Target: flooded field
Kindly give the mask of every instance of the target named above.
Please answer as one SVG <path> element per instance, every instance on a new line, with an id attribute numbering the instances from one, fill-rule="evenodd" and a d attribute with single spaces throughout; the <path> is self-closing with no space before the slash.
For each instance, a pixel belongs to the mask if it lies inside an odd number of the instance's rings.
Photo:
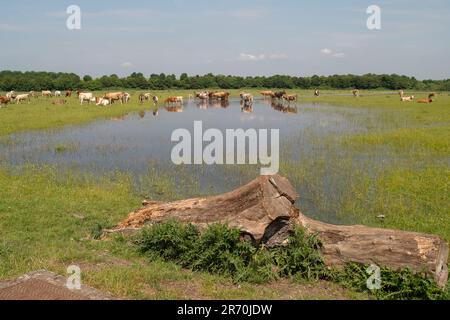
<path id="1" fill-rule="evenodd" d="M 399 166 L 401 162 L 409 161 L 407 153 L 400 156 L 385 146 L 372 148 L 370 152 L 344 148 L 341 144 L 341 138 L 357 134 L 364 134 L 371 130 L 381 130 L 388 124 L 380 118 L 382 113 L 376 110 L 320 104 L 280 104 L 262 100 L 256 100 L 251 108 L 242 106 L 238 100 L 231 100 L 227 103 L 205 104 L 193 101 L 185 102 L 183 106 L 154 109 L 147 109 L 121 117 L 98 121 L 85 125 L 53 130 L 34 131 L 7 136 L 0 139 L 0 161 L 14 171 L 20 171 L 22 167 L 31 164 L 39 166 L 52 166 L 60 175 L 66 171 L 91 174 L 98 177 L 123 173 L 130 176 L 136 191 L 144 197 L 152 197 L 158 190 L 158 177 L 170 179 L 174 186 L 173 195 L 191 196 L 226 192 L 258 176 L 260 165 L 189 165 L 175 166 L 171 160 L 171 151 L 176 143 L 171 141 L 171 134 L 175 129 L 184 128 L 192 132 L 194 121 L 202 120 L 204 129 L 215 128 L 223 132 L 227 129 L 280 129 L 280 173 L 288 177 L 301 195 L 300 208 L 308 214 L 332 223 L 354 223 L 353 217 L 340 214 L 347 199 L 354 192 L 353 188 L 360 185 L 363 179 L 374 178 L 387 167 Z"/>

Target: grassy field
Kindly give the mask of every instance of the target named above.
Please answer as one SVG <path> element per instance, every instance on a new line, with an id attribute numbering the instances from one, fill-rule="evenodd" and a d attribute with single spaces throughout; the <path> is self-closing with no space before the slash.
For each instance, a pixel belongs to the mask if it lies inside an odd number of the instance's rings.
<path id="1" fill-rule="evenodd" d="M 95 240 L 101 228 L 115 225 L 129 212 L 139 207 L 141 196 L 134 190 L 128 173 L 115 173 L 100 179 L 75 172 L 63 174 L 51 167 L 45 168 L 30 167 L 15 174 L 8 164 L 2 163 L 0 167 L 0 280 L 38 269 L 47 269 L 64 275 L 67 265 L 76 264 L 82 268 L 84 282 L 122 297 L 144 299 L 188 298 L 258 299 L 263 298 L 322 299 L 351 299 L 368 297 L 326 282 L 299 284 L 289 280 L 264 285 L 236 284 L 227 278 L 182 270 L 176 265 L 159 261 L 149 262 L 140 257 L 126 241 L 119 237 L 104 241 Z M 297 185 L 301 183 L 309 186 L 314 197 L 309 200 L 325 212 L 333 212 L 338 216 L 347 217 L 350 221 L 369 225 L 433 233 L 450 240 L 450 97 L 448 93 L 439 94 L 435 103 L 424 105 L 413 103 L 401 103 L 395 94 L 362 95 L 358 98 L 338 95 L 350 92 L 324 91 L 322 97 L 314 98 L 309 91 L 298 91 L 301 102 L 315 102 L 368 110 L 374 115 L 365 119 L 354 119 L 366 127 L 367 132 L 355 135 L 331 136 L 316 142 L 327 150 L 326 157 L 312 161 L 302 157 L 296 161 L 282 161 L 281 172 Z M 98 119 L 114 117 L 144 108 L 136 102 L 135 91 L 130 105 L 107 107 L 80 106 L 74 97 L 66 106 L 54 106 L 44 99 L 33 100 L 31 104 L 10 105 L 0 109 L 0 138 L 7 139 L 8 134 L 30 130 L 57 128 L 62 126 L 85 123 Z M 152 200 L 171 200 L 188 195 L 173 192 L 176 188 L 173 176 L 162 174 L 148 176 Z M 333 199 L 325 198 L 324 178 L 340 178 Z M 371 170 L 355 166 L 352 159 L 356 157 L 366 157 Z M 187 91 L 154 91 L 161 98 L 172 95 L 188 95 Z M 376 159 L 380 150 L 388 150 L 390 160 Z M 253 177 L 251 172 L 243 171 L 242 177 L 249 180 Z M 385 215 L 385 221 L 378 220 L 377 215 Z M 420 98 L 425 97 L 426 93 L 416 94 Z M 232 94 L 236 97 L 240 91 L 234 90 Z M 309 214 L 307 206 L 301 209 Z M 145 109 L 152 108 L 148 102 Z M 294 137 L 290 143 L 297 143 Z"/>

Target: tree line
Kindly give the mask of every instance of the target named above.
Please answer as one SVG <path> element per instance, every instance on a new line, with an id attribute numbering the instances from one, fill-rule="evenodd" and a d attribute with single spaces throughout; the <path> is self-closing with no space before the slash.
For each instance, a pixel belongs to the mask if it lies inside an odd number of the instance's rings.
<path id="1" fill-rule="evenodd" d="M 183 89 L 198 90 L 208 88 L 233 89 L 248 88 L 273 88 L 296 89 L 383 89 L 395 90 L 404 89 L 434 91 L 450 91 L 450 79 L 444 80 L 426 80 L 420 81 L 413 77 L 394 74 L 389 75 L 385 74 L 379 75 L 374 74 L 356 75 L 350 75 L 315 76 L 308 77 L 281 75 L 248 77 L 225 75 L 215 75 L 211 74 L 190 76 L 184 73 L 179 76 L 162 74 L 152 74 L 148 77 L 135 72 L 126 77 L 120 77 L 115 74 L 94 78 L 86 74 L 82 79 L 79 75 L 72 73 L 38 72 L 0 71 L 0 90 L 5 91 L 15 90 L 16 91 L 82 89 L 95 91 L 113 88 L 126 88 L 155 90 L 176 89 Z"/>

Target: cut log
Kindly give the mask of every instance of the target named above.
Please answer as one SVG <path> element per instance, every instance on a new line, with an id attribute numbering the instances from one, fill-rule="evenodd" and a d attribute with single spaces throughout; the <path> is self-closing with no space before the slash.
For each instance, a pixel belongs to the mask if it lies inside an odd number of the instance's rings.
<path id="1" fill-rule="evenodd" d="M 432 275 L 438 285 L 443 287 L 447 284 L 448 276 L 448 270 L 447 263 L 449 252 L 448 244 L 440 237 L 432 235 L 418 233 L 368 227 L 359 225 L 349 226 L 337 226 L 317 221 L 300 214 L 296 222 L 307 230 L 311 234 L 316 234 L 322 245 L 322 255 L 327 265 L 339 268 L 350 262 L 366 264 L 374 264 L 381 267 L 388 267 L 395 270 L 406 268 L 416 272 L 425 272 Z"/>
<path id="2" fill-rule="evenodd" d="M 337 268 L 342 267 L 351 262 L 365 264 L 375 264 L 381 267 L 388 267 L 395 270 L 405 268 L 418 272 L 425 272 L 432 275 L 438 285 L 443 286 L 447 283 L 448 275 L 447 263 L 449 251 L 448 245 L 442 238 L 433 235 L 360 226 L 340 226 L 323 223 L 304 216 L 294 204 L 299 196 L 288 180 L 278 175 L 259 177 L 248 184 L 228 193 L 216 196 L 190 199 L 166 203 L 146 201 L 144 207 L 132 213 L 114 229 L 106 231 L 127 233 L 137 231 L 145 225 L 159 223 L 173 218 L 184 223 L 192 223 L 202 228 L 213 223 L 226 223 L 231 227 L 239 228 L 243 234 L 250 237 L 256 244 L 263 243 L 267 246 L 285 245 L 293 227 L 297 225 L 303 227 L 309 234 L 316 234 L 322 245 L 321 252 L 326 264 Z"/>

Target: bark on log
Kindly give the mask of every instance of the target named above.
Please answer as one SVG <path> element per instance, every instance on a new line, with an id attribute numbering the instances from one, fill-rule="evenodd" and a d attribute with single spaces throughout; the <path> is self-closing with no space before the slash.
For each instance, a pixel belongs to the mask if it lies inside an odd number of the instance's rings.
<path id="1" fill-rule="evenodd" d="M 148 224 L 159 223 L 170 218 L 204 227 L 212 223 L 226 223 L 231 227 L 239 228 L 246 235 L 250 236 L 255 243 L 264 243 L 269 246 L 285 244 L 288 236 L 294 225 L 301 225 L 309 233 L 317 235 L 322 244 L 322 254 L 326 264 L 330 266 L 341 267 L 350 262 L 376 265 L 395 269 L 408 268 L 417 272 L 424 271 L 433 276 L 438 285 L 445 286 L 448 276 L 447 262 L 449 251 L 448 244 L 438 236 L 411 232 L 374 228 L 359 225 L 351 226 L 336 226 L 313 220 L 303 215 L 294 205 L 299 196 L 288 180 L 278 175 L 259 177 L 248 184 L 228 193 L 216 196 L 183 200 L 168 203 L 150 202 L 144 203 L 144 207 L 132 213 L 114 229 L 106 231 L 127 233 L 136 231 Z"/>
<path id="2" fill-rule="evenodd" d="M 231 227 L 239 228 L 244 233 L 249 235 L 257 242 L 261 241 L 269 225 L 278 220 L 284 220 L 288 221 L 298 215 L 298 211 L 293 205 L 298 196 L 288 180 L 279 176 L 261 177 L 242 187 L 228 193 L 216 196 L 183 200 L 168 203 L 148 202 L 145 207 L 130 214 L 126 220 L 119 224 L 115 231 L 133 232 L 146 224 L 158 223 L 168 219 L 176 219 L 182 222 L 192 223 L 202 227 L 212 223 L 226 223 Z"/>

